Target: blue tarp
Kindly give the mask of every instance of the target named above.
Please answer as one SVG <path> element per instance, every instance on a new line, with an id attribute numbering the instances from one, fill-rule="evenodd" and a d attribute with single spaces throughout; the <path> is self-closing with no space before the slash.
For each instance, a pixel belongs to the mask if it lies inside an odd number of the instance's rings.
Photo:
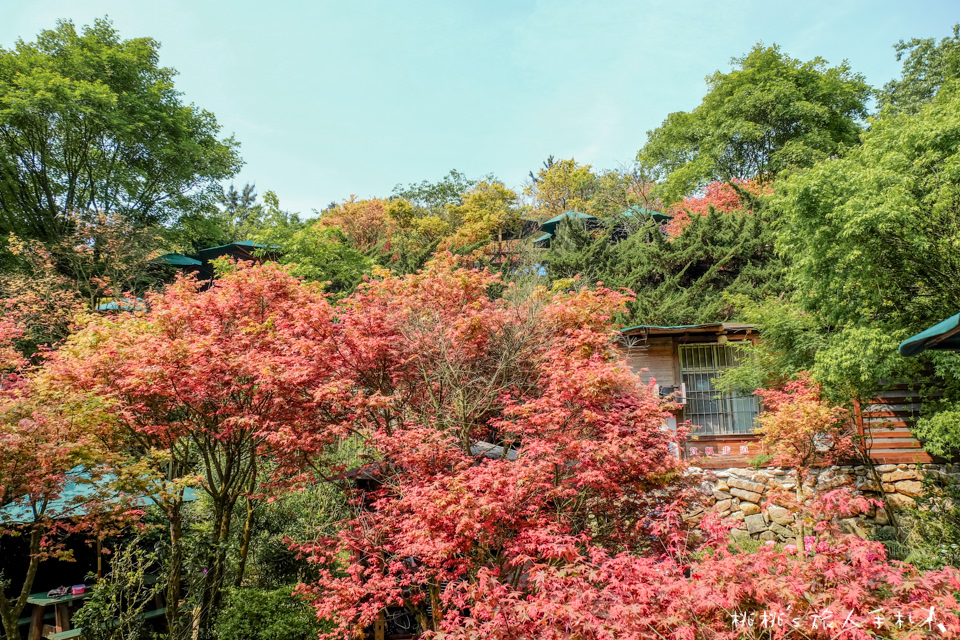
<path id="1" fill-rule="evenodd" d="M 95 310 L 100 312 L 115 311 L 146 311 L 146 306 L 142 298 L 122 298 L 124 299 L 102 303 L 96 306 Z"/>

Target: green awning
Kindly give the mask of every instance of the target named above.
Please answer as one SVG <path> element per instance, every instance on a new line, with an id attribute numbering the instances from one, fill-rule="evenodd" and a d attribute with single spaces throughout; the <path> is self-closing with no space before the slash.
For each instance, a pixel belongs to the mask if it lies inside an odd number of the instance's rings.
<path id="1" fill-rule="evenodd" d="M 898 350 L 902 356 L 914 356 L 926 350 L 960 351 L 960 313 L 959 313 L 905 340 L 899 345 Z"/>
<path id="2" fill-rule="evenodd" d="M 540 230 L 544 232 L 552 235 L 556 233 L 556 229 L 560 222 L 565 219 L 574 220 L 594 220 L 597 218 L 589 214 L 571 210 L 550 219 L 540 225 Z"/>
<path id="3" fill-rule="evenodd" d="M 151 261 L 168 264 L 174 266 L 201 266 L 202 262 L 181 254 L 175 253 L 171 253 L 162 255 Z"/>

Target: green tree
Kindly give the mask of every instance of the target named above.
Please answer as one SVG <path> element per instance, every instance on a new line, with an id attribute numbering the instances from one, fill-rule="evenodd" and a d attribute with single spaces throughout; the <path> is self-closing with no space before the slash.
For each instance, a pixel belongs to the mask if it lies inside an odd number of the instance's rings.
<path id="1" fill-rule="evenodd" d="M 158 43 L 150 38 L 122 39 L 107 19 L 100 19 L 78 32 L 71 21 L 59 21 L 55 30 L 42 31 L 35 42 L 18 41 L 12 50 L 0 49 L 0 232 L 43 241 L 57 240 L 70 230 L 65 214 L 74 213 L 116 216 L 138 225 L 156 225 L 195 210 L 215 195 L 218 181 L 233 175 L 240 165 L 236 141 L 218 138 L 219 126 L 213 114 L 185 103 L 173 83 L 174 69 L 158 66 Z"/>
<path id="2" fill-rule="evenodd" d="M 945 411 L 920 423 L 920 432 L 932 452 L 946 452 L 960 445 L 960 412 L 956 411 L 960 390 L 960 357 L 950 353 L 905 360 L 896 353 L 897 344 L 908 336 L 957 312 L 960 286 L 960 88 L 952 81 L 915 112 L 884 112 L 863 136 L 863 143 L 840 158 L 822 161 L 778 184 L 775 206 L 780 213 L 778 248 L 791 267 L 789 281 L 796 290 L 795 305 L 815 317 L 824 342 L 815 352 L 813 374 L 826 387 L 852 394 L 873 392 L 883 379 L 917 379 L 923 366 L 935 365 L 941 377 L 937 384 L 948 400 L 938 408 Z"/>
<path id="3" fill-rule="evenodd" d="M 301 220 L 298 214 L 282 210 L 277 194 L 269 190 L 264 196 L 264 205 L 257 204 L 257 217 L 251 216 L 244 223 L 249 230 L 246 238 L 271 247 L 279 247 L 281 263 L 294 265 L 292 273 L 307 280 L 327 283 L 327 290 L 338 296 L 350 293 L 375 264 L 372 259 L 351 246 L 346 235 L 340 227 L 327 225 L 318 220 L 312 222 Z"/>
<path id="4" fill-rule="evenodd" d="M 494 240 L 501 240 L 520 231 L 522 209 L 516 192 L 497 181 L 491 182 L 484 180 L 463 194 L 461 204 L 449 204 L 446 208 L 451 225 L 457 230 L 451 241 L 453 246 L 461 246 L 473 243 Z"/>
<path id="5" fill-rule="evenodd" d="M 637 298 L 628 304 L 629 315 L 622 321 L 627 324 L 673 325 L 723 321 L 733 318 L 736 310 L 730 302 L 730 296 L 744 296 L 752 301 L 781 293 L 783 289 L 783 264 L 774 253 L 774 236 L 766 214 L 743 211 L 723 213 L 712 209 L 707 215 L 694 217 L 681 235 L 672 239 L 664 235 L 653 221 L 649 220 L 620 242 L 616 242 L 618 230 L 632 220 L 611 219 L 601 233 L 576 223 L 563 222 L 545 258 L 549 275 L 553 278 L 569 278 L 578 275 L 588 283 L 601 282 L 610 288 L 627 287 L 637 294 Z"/>
<path id="6" fill-rule="evenodd" d="M 588 203 L 593 197 L 598 185 L 598 178 L 593 172 L 590 165 L 581 165 L 572 158 L 557 161 L 551 154 L 536 175 L 530 172 L 531 182 L 524 191 L 525 195 L 532 197 L 534 201 L 534 214 L 541 220 L 546 220 L 571 210 L 587 213 Z"/>
<path id="7" fill-rule="evenodd" d="M 260 237 L 268 244 L 277 244 L 282 247 L 281 263 L 295 265 L 291 273 L 309 280 L 327 283 L 327 290 L 339 296 L 351 293 L 362 280 L 363 276 L 370 272 L 374 264 L 373 260 L 351 247 L 342 231 L 336 227 L 325 227 L 316 223 L 296 230 L 279 243 L 274 240 L 278 237 L 276 233 L 268 232 Z"/>
<path id="8" fill-rule="evenodd" d="M 651 184 L 643 168 L 638 165 L 618 170 L 594 171 L 591 165 L 581 165 L 573 159 L 556 160 L 551 154 L 536 174 L 529 172 L 530 182 L 524 190 L 525 194 L 533 199 L 534 216 L 543 221 L 572 210 L 603 218 L 616 215 L 634 206 L 660 210 L 659 202 L 649 196 Z"/>
<path id="9" fill-rule="evenodd" d="M 834 154 L 844 145 L 854 145 L 858 140 L 871 91 L 861 74 L 853 73 L 846 62 L 832 68 L 820 57 L 803 63 L 782 53 L 778 46 L 765 47 L 758 43 L 747 55 L 733 60 L 733 70 L 727 73 L 717 72 L 707 78 L 708 92 L 701 104 L 692 111 L 671 113 L 660 127 L 648 133 L 648 139 L 636 158 L 654 180 L 663 182 L 659 189 L 666 202 L 674 202 L 712 181 L 749 180 L 770 181 L 787 167 L 805 167 Z"/>
<path id="10" fill-rule="evenodd" d="M 943 38 L 938 42 L 932 38 L 916 38 L 905 42 L 901 40 L 895 47 L 897 54 L 897 60 L 903 62 L 901 77 L 886 84 L 879 96 L 882 108 L 916 114 L 921 106 L 933 98 L 945 83 L 960 77 L 960 24 L 954 26 L 952 36 Z"/>
<path id="11" fill-rule="evenodd" d="M 240 192 L 232 184 L 225 191 L 222 187 L 218 196 L 218 203 L 221 208 L 221 223 L 227 232 L 228 242 L 234 242 L 248 240 L 264 227 L 264 218 L 265 214 L 263 205 L 257 202 L 257 195 L 254 185 L 247 183 Z"/>
<path id="12" fill-rule="evenodd" d="M 453 169 L 439 181 L 433 182 L 425 180 L 419 183 L 411 183 L 404 187 L 398 183 L 393 190 L 392 197 L 406 200 L 423 210 L 422 215 L 442 215 L 447 205 L 460 205 L 463 201 L 463 194 L 475 187 L 481 180 L 471 179 L 461 172 Z M 493 180 L 493 176 L 484 176 L 487 181 Z"/>

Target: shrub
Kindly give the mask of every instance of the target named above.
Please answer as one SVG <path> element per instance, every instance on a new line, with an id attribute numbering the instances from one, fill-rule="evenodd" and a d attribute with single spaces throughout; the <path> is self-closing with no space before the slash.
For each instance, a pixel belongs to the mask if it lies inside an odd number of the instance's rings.
<path id="1" fill-rule="evenodd" d="M 228 591 L 224 608 L 218 617 L 215 629 L 215 637 L 221 640 L 301 640 L 317 637 L 321 627 L 312 609 L 307 603 L 292 596 L 294 586 L 290 585 L 273 590 L 265 590 L 252 588 L 232 589 Z"/>

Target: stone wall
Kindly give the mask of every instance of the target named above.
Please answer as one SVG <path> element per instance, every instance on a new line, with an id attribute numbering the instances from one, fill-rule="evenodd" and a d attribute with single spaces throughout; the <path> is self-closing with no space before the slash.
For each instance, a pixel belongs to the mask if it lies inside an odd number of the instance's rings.
<path id="1" fill-rule="evenodd" d="M 739 520 L 741 530 L 755 539 L 781 541 L 795 538 L 794 515 L 788 506 L 790 501 L 775 496 L 786 494 L 796 500 L 796 477 L 794 472 L 778 468 L 707 470 L 691 467 L 690 472 L 702 475 L 701 490 L 707 497 L 708 508 L 716 509 L 723 517 Z M 960 476 L 960 465 L 926 464 L 888 464 L 875 466 L 879 480 L 867 466 L 838 466 L 812 470 L 801 489 L 803 497 L 808 500 L 814 495 L 847 485 L 864 496 L 883 499 L 887 507 L 897 508 L 915 505 L 914 498 L 922 493 L 924 474 Z M 891 525 L 887 508 L 875 508 L 866 514 L 841 520 L 839 524 L 844 531 L 866 537 L 877 532 L 879 528 Z"/>

